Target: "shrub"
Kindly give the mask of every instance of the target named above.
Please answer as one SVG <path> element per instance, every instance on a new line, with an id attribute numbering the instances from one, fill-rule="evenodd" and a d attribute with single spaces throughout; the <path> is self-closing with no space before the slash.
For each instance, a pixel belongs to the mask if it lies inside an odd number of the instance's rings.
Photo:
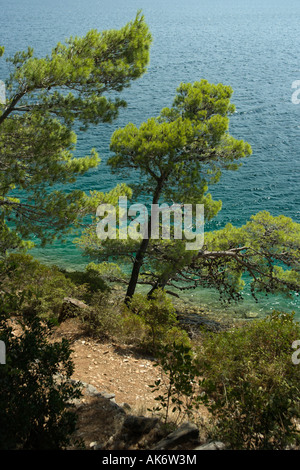
<path id="1" fill-rule="evenodd" d="M 119 332 L 121 319 L 121 313 L 119 303 L 116 298 L 113 300 L 108 292 L 97 291 L 90 296 L 89 308 L 82 310 L 80 317 L 87 333 L 93 336 L 105 338 L 113 336 Z"/>
<path id="2" fill-rule="evenodd" d="M 59 310 L 63 302 L 64 297 L 76 295 L 79 298 L 83 296 L 85 291 L 84 285 L 80 288 L 69 279 L 55 266 L 47 266 L 34 259 L 30 254 L 14 253 L 3 259 L 0 263 L 0 279 L 1 289 L 8 293 L 18 294 L 20 296 L 23 291 L 31 291 L 39 300 L 39 314 L 45 317 L 50 316 L 54 317 L 58 315 Z M 26 301 L 20 304 L 20 309 L 27 308 Z"/>
<path id="3" fill-rule="evenodd" d="M 79 384 L 71 382 L 70 378 L 73 372 L 73 364 L 70 358 L 71 351 L 68 342 L 64 339 L 59 343 L 53 343 L 49 341 L 49 335 L 51 331 L 51 323 L 42 323 L 35 308 L 27 308 L 27 313 L 22 320 L 18 316 L 19 333 L 16 335 L 12 328 L 9 312 L 20 307 L 21 300 L 14 295 L 6 296 L 2 295 L 0 299 L 0 339 L 6 344 L 6 364 L 0 365 L 0 449 L 27 449 L 31 450 L 46 449 L 61 449 L 68 445 L 71 435 L 75 429 L 76 421 L 75 414 L 71 409 L 71 400 L 80 397 L 81 393 Z M 27 298 L 27 304 L 31 300 Z"/>
<path id="4" fill-rule="evenodd" d="M 133 313 L 127 308 L 122 308 L 122 314 L 120 318 L 118 331 L 116 331 L 116 337 L 121 341 L 127 344 L 133 345 L 138 349 L 145 352 L 149 352 L 149 348 L 151 350 L 149 347 L 150 330 L 145 323 L 144 319 L 138 315 Z"/>
<path id="5" fill-rule="evenodd" d="M 149 347 L 154 353 L 166 338 L 169 330 L 178 324 L 176 317 L 175 308 L 163 290 L 157 290 L 150 299 L 141 294 L 135 294 L 131 300 L 129 307 L 130 312 L 140 318 L 149 332 L 148 336 L 150 340 L 149 343 Z"/>
<path id="6" fill-rule="evenodd" d="M 297 442 L 299 436 L 296 425 L 296 421 L 299 416 L 299 400 L 300 368 L 292 362 L 292 345 L 293 341 L 300 338 L 300 331 L 299 324 L 294 321 L 294 314 L 287 314 L 275 311 L 271 316 L 261 320 L 254 320 L 247 325 L 232 331 L 227 331 L 216 334 L 207 335 L 203 340 L 197 358 L 198 369 L 205 378 L 204 388 L 213 417 L 216 437 L 226 442 L 231 449 L 285 449 L 289 444 Z"/>
<path id="7" fill-rule="evenodd" d="M 171 326 L 173 327 L 169 328 L 163 338 L 161 343 L 162 349 L 167 346 L 169 346 L 173 347 L 174 343 L 177 344 L 182 345 L 187 348 L 191 348 L 192 344 L 188 334 L 187 331 L 178 326 Z"/>
<path id="8" fill-rule="evenodd" d="M 82 295 L 83 300 L 87 302 L 91 302 L 93 297 L 95 293 L 100 292 L 108 292 L 109 290 L 108 286 L 103 279 L 98 270 L 94 269 L 92 264 L 89 264 L 84 271 L 71 271 L 73 272 L 62 271 L 67 279 L 70 279 L 72 283 L 78 287 L 84 286 L 85 290 Z"/>
<path id="9" fill-rule="evenodd" d="M 201 381 L 197 376 L 198 372 L 194 362 L 194 355 L 191 346 L 178 341 L 175 341 L 161 348 L 157 355 L 158 361 L 156 365 L 160 367 L 161 371 L 161 378 L 157 379 L 154 385 L 150 385 L 154 392 L 159 392 L 159 395 L 155 398 L 160 404 L 151 411 L 164 411 L 164 421 L 166 424 L 171 414 L 173 419 L 177 424 L 192 413 L 193 409 L 198 407 L 200 401 L 199 388 Z"/>

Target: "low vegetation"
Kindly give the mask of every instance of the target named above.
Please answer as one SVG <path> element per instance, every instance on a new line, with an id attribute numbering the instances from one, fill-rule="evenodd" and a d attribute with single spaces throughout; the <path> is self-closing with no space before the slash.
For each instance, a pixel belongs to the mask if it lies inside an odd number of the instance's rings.
<path id="1" fill-rule="evenodd" d="M 0 449 L 5 450 L 24 449 L 28 450 L 57 449 L 65 448 L 69 442 L 76 425 L 76 414 L 70 409 L 72 400 L 81 397 L 80 385 L 70 381 L 73 371 L 73 364 L 70 358 L 71 353 L 70 346 L 65 339 L 58 343 L 50 343 L 49 338 L 51 330 L 51 322 L 41 321 L 37 313 L 37 304 L 27 307 L 26 313 L 17 320 L 18 335 L 11 326 L 11 311 L 21 310 L 21 304 L 27 299 L 24 291 L 21 297 L 13 295 L 2 295 L 0 301 L 0 339 L 6 344 L 6 364 L 2 364 L 0 368 Z M 28 292 L 27 301 L 32 296 Z"/>
<path id="2" fill-rule="evenodd" d="M 65 44 L 58 43 L 46 57 L 35 57 L 32 47 L 9 58 L 11 74 L 5 83 L 7 100 L 0 107 L 0 337 L 7 347 L 6 363 L 0 366 L 0 448 L 13 449 L 65 448 L 74 429 L 75 419 L 69 408 L 70 400 L 79 396 L 80 390 L 69 380 L 73 370 L 70 346 L 66 341 L 56 344 L 48 342 L 51 328 L 69 316 L 76 316 L 88 334 L 129 344 L 140 351 L 154 356 L 165 380 L 159 380 L 152 386 L 158 392 L 157 409 L 167 424 L 172 412 L 176 412 L 179 419 L 194 412 L 201 403 L 211 412 L 210 435 L 224 441 L 231 449 L 285 449 L 289 445 L 298 445 L 299 391 L 299 368 L 292 361 L 292 341 L 300 339 L 299 325 L 292 316 L 278 312 L 263 320 L 253 320 L 243 327 L 212 334 L 203 330 L 200 336 L 192 339 L 180 325 L 168 295 L 200 286 L 217 289 L 222 300 L 237 301 L 242 298 L 246 275 L 250 280 L 251 294 L 299 294 L 300 225 L 284 215 L 274 216 L 264 210 L 254 215 L 241 228 L 228 224 L 221 230 L 206 233 L 205 244 L 186 250 L 185 237 L 175 237 L 175 224 L 171 226 L 169 239 L 152 234 L 151 217 L 135 225 L 137 236 L 123 238 L 121 211 L 116 212 L 115 229 L 117 237 L 98 237 L 95 227 L 98 223 L 97 208 L 105 203 L 116 209 L 120 197 L 155 205 L 176 201 L 180 206 L 202 204 L 206 222 L 210 221 L 221 211 L 222 201 L 213 200 L 209 187 L 218 183 L 224 171 L 235 171 L 252 152 L 250 144 L 229 135 L 229 120 L 235 109 L 232 99 L 232 87 L 202 81 L 179 84 L 172 105 L 137 127 L 131 123 L 113 133 L 109 147 L 112 154 L 107 163 L 124 181 L 106 193 L 96 190 L 87 194 L 72 187 L 80 176 L 97 167 L 101 161 L 95 148 L 87 156 L 75 157 L 77 132 L 81 135 L 90 126 L 112 123 L 126 104 L 119 94 L 145 73 L 149 62 L 152 37 L 142 14 L 138 12 L 135 19 L 118 30 L 90 31 L 84 36 L 69 38 Z M 55 240 L 64 240 L 75 228 L 83 230 L 76 242 L 92 261 L 83 272 L 68 272 L 53 266 L 46 266 L 24 252 L 34 245 L 33 240 L 42 246 Z M 139 284 L 149 287 L 147 296 L 136 293 Z M 118 298 L 113 282 L 127 287 Z M 190 235 L 197 221 L 192 219 L 187 223 Z M 130 173 L 140 183 L 125 182 Z M 12 321 L 18 325 L 18 335 L 12 328 Z M 0 59 L 6 50 L 0 45 Z"/>
<path id="3" fill-rule="evenodd" d="M 178 322 L 173 304 L 165 292 L 158 289 L 151 298 L 135 293 L 129 306 L 123 302 L 123 290 L 119 295 L 98 277 L 96 272 L 66 273 L 57 268 L 43 265 L 27 255 L 10 255 L 2 266 L 0 339 L 5 342 L 7 349 L 7 362 L 0 367 L 1 419 L 1 448 L 61 448 L 67 445 L 76 421 L 69 409 L 70 399 L 80 396 L 80 390 L 68 380 L 73 372 L 70 345 L 64 340 L 58 344 L 50 344 L 48 338 L 52 328 L 59 322 L 58 314 L 67 294 L 79 297 L 85 301 L 85 308 L 72 311 L 84 326 L 86 333 L 101 340 L 105 338 L 129 344 L 141 352 L 155 356 L 162 378 L 150 385 L 157 394 L 157 406 L 152 411 L 160 414 L 165 423 L 175 419 L 177 424 L 185 418 L 194 419 L 200 404 L 206 406 L 211 417 L 205 431 L 209 437 L 223 441 L 231 449 L 282 449 L 299 445 L 299 389 L 300 369 L 292 360 L 292 342 L 300 338 L 300 327 L 293 315 L 278 311 L 263 319 L 254 319 L 239 326 L 214 333 L 204 330 L 192 340 Z M 15 336 L 10 325 L 12 317 L 17 320 L 21 333 Z"/>
<path id="4" fill-rule="evenodd" d="M 300 391 L 300 368 L 292 362 L 292 342 L 300 337 L 300 327 L 293 315 L 280 312 L 275 312 L 265 319 L 251 321 L 247 326 L 213 335 L 207 334 L 197 349 L 197 368 L 205 379 L 202 385 L 206 395 L 206 401 L 212 414 L 212 420 L 215 427 L 214 434 L 233 449 L 265 450 L 270 449 L 285 449 L 289 445 L 299 442 L 299 433 Z"/>

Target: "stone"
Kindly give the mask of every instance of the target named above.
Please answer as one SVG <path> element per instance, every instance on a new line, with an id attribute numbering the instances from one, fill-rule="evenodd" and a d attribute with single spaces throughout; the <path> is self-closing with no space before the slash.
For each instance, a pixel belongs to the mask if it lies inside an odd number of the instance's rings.
<path id="1" fill-rule="evenodd" d="M 225 450 L 225 444 L 221 442 L 217 441 L 212 441 L 214 442 L 207 443 L 197 447 L 193 450 Z"/>
<path id="2" fill-rule="evenodd" d="M 250 318 L 248 319 L 253 318 L 259 317 L 258 316 L 258 312 L 253 312 L 249 311 L 251 312 L 246 312 L 245 314 L 245 318 Z"/>
<path id="3" fill-rule="evenodd" d="M 58 317 L 59 322 L 63 322 L 64 321 L 68 318 L 73 318 L 77 316 L 79 312 L 90 310 L 89 306 L 83 302 L 75 298 L 67 297 L 65 297 L 62 304 L 59 312 Z"/>
<path id="4" fill-rule="evenodd" d="M 130 411 L 131 409 L 131 407 L 128 403 L 124 402 L 125 403 L 121 403 L 120 406 L 122 408 L 125 410 L 126 410 Z"/>
<path id="5" fill-rule="evenodd" d="M 153 418 L 141 416 L 128 415 L 123 424 L 124 432 L 127 432 L 136 435 L 140 435 L 147 434 L 155 427 L 158 422 L 158 418 Z"/>
<path id="6" fill-rule="evenodd" d="M 171 448 L 179 444 L 181 444 L 193 439 L 197 439 L 199 435 L 199 431 L 196 425 L 189 422 L 187 422 L 182 424 L 179 428 L 157 443 L 153 448 L 153 450 L 163 450 Z"/>
<path id="7" fill-rule="evenodd" d="M 90 448 L 93 448 L 98 445 L 98 442 L 94 441 L 95 442 L 92 442 L 89 444 Z"/>
<path id="8" fill-rule="evenodd" d="M 115 394 L 114 393 L 110 393 L 105 391 L 102 391 L 101 394 L 101 396 L 109 400 L 111 400 L 115 398 Z"/>
<path id="9" fill-rule="evenodd" d="M 62 300 L 66 303 L 68 303 L 76 307 L 85 309 L 88 308 L 89 308 L 88 305 L 81 301 L 75 298 L 67 297 L 66 297 Z"/>
<path id="10" fill-rule="evenodd" d="M 99 396 L 101 395 L 97 388 L 90 384 L 85 385 L 86 393 L 91 396 Z"/>

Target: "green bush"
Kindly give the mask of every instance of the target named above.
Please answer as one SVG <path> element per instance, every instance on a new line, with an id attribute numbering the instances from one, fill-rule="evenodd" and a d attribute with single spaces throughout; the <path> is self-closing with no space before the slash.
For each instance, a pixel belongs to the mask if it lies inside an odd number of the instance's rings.
<path id="1" fill-rule="evenodd" d="M 173 347 L 174 343 L 177 344 L 181 345 L 187 348 L 191 348 L 192 344 L 188 334 L 187 331 L 176 325 L 168 329 L 163 339 L 161 344 L 162 348 L 171 346 L 172 347 Z"/>
<path id="2" fill-rule="evenodd" d="M 136 316 L 136 322 L 144 325 L 145 334 L 143 336 L 144 343 L 148 341 L 148 348 L 153 352 L 157 351 L 160 345 L 166 340 L 169 330 L 178 324 L 176 317 L 175 309 L 172 303 L 163 290 L 158 289 L 149 300 L 144 294 L 135 294 L 131 300 L 128 308 L 127 317 L 132 319 Z"/>
<path id="3" fill-rule="evenodd" d="M 151 345 L 149 349 L 149 340 L 151 333 L 149 327 L 145 323 L 144 319 L 138 315 L 133 313 L 128 308 L 123 308 L 121 317 L 118 325 L 119 327 L 116 333 L 117 339 L 126 344 L 132 345 L 144 352 L 149 352 Z"/>
<path id="4" fill-rule="evenodd" d="M 198 350 L 197 365 L 199 372 L 205 377 L 204 389 L 213 418 L 216 438 L 226 442 L 231 449 L 284 449 L 290 444 L 298 443 L 297 421 L 299 417 L 300 367 L 292 363 L 292 344 L 294 340 L 300 339 L 300 326 L 294 319 L 294 314 L 287 314 L 275 311 L 271 316 L 261 320 L 254 320 L 247 325 L 232 331 L 228 331 L 207 335 L 203 340 Z"/>
<path id="5" fill-rule="evenodd" d="M 20 307 L 21 300 L 14 295 L 6 296 L 2 295 L 0 299 L 0 339 L 6 344 L 6 364 L 0 365 L 0 449 L 4 450 L 25 449 L 33 450 L 44 449 L 62 449 L 68 445 L 76 424 L 75 414 L 72 410 L 70 401 L 81 396 L 80 386 L 69 379 L 73 373 L 73 364 L 70 358 L 71 351 L 68 342 L 64 339 L 60 342 L 53 343 L 49 341 L 49 335 L 51 331 L 51 325 L 41 321 L 35 308 L 27 308 L 27 312 L 22 321 L 18 316 L 18 326 L 20 331 L 16 335 L 12 328 L 9 313 Z M 31 303 L 28 297 L 25 302 Z"/>
<path id="6" fill-rule="evenodd" d="M 106 291 L 96 291 L 90 296 L 88 309 L 83 309 L 81 313 L 80 318 L 87 334 L 100 338 L 108 338 L 113 336 L 119 332 L 121 319 L 121 311 L 119 303 L 117 299 L 112 299 L 112 296 Z"/>
<path id="7" fill-rule="evenodd" d="M 156 365 L 160 367 L 161 371 L 161 378 L 157 379 L 154 385 L 149 385 L 153 390 L 153 392 L 159 392 L 155 399 L 160 404 L 151 411 L 163 411 L 165 424 L 172 415 L 172 420 L 177 424 L 192 413 L 193 409 L 197 408 L 201 399 L 199 393 L 201 380 L 198 376 L 198 370 L 195 365 L 194 360 L 194 355 L 190 345 L 184 344 L 180 341 L 176 341 L 163 346 L 157 354 L 158 361 Z"/>
<path id="8" fill-rule="evenodd" d="M 54 317 L 58 315 L 61 306 L 63 302 L 64 297 L 75 296 L 82 299 L 86 291 L 85 286 L 78 286 L 65 276 L 57 267 L 44 265 L 32 257 L 31 255 L 22 253 L 18 254 L 14 253 L 3 259 L 0 263 L 0 280 L 1 290 L 6 292 L 20 295 L 24 291 L 31 291 L 39 300 L 39 312 L 41 316 L 47 317 L 51 316 Z M 27 307 L 24 301 L 21 305 L 22 309 Z"/>
<path id="9" fill-rule="evenodd" d="M 83 285 L 86 288 L 82 295 L 83 300 L 87 302 L 91 302 L 93 297 L 95 293 L 100 292 L 108 292 L 109 290 L 108 286 L 103 279 L 98 271 L 95 268 L 94 270 L 92 265 L 88 265 L 84 271 L 71 271 L 73 272 L 62 271 L 65 277 L 71 281 L 75 285 L 82 288 Z"/>

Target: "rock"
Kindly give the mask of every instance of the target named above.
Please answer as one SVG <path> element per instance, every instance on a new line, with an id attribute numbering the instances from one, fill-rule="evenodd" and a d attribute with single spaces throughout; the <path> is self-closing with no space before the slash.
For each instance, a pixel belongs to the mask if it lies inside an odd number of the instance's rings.
<path id="1" fill-rule="evenodd" d="M 221 442 L 217 441 L 212 441 L 214 442 L 207 443 L 197 447 L 193 450 L 225 450 L 225 444 Z"/>
<path id="2" fill-rule="evenodd" d="M 140 435 L 147 434 L 155 427 L 158 422 L 158 418 L 152 418 L 148 417 L 140 416 L 129 415 L 124 421 L 123 427 L 125 432 L 129 433 L 127 434 Z"/>
<path id="3" fill-rule="evenodd" d="M 77 299 L 68 297 L 65 297 L 63 300 L 64 302 L 72 305 L 76 307 L 86 309 L 84 308 L 89 308 L 88 305 L 81 301 Z"/>
<path id="4" fill-rule="evenodd" d="M 182 424 L 179 428 L 157 443 L 153 448 L 153 450 L 162 450 L 169 449 L 177 445 L 185 442 L 192 439 L 197 439 L 199 435 L 199 431 L 196 425 L 188 422 Z"/>
<path id="5" fill-rule="evenodd" d="M 130 411 L 131 409 L 131 407 L 128 403 L 124 402 L 125 403 L 121 403 L 120 406 L 122 408 L 125 410 L 126 410 Z"/>
<path id="6" fill-rule="evenodd" d="M 258 312 L 250 312 L 252 311 L 245 313 L 245 318 L 256 318 L 258 316 Z"/>
<path id="7" fill-rule="evenodd" d="M 122 418 L 123 419 L 122 424 L 119 428 L 117 433 L 116 433 L 108 439 L 107 443 L 105 446 L 106 449 L 112 449 L 117 450 L 127 449 L 131 446 L 139 446 L 146 438 L 147 440 L 150 435 L 153 440 L 154 434 L 159 423 L 159 419 L 141 416 L 129 415 L 126 414 L 123 408 L 119 407 L 119 408 L 124 414 Z M 114 405 L 110 402 L 110 406 Z"/>
<path id="8" fill-rule="evenodd" d="M 85 390 L 88 395 L 93 396 L 100 396 L 103 395 L 99 392 L 97 388 L 90 384 L 86 384 L 85 386 Z"/>
<path id="9" fill-rule="evenodd" d="M 115 394 L 113 393 L 109 393 L 105 391 L 103 391 L 99 394 L 101 394 L 101 396 L 109 400 L 111 400 L 115 398 Z"/>
<path id="10" fill-rule="evenodd" d="M 101 450 L 103 449 L 103 445 L 96 441 L 94 441 L 90 443 L 89 446 L 91 450 Z"/>
<path id="11" fill-rule="evenodd" d="M 59 312 L 58 317 L 59 322 L 62 322 L 68 318 L 72 318 L 77 316 L 78 314 L 79 313 L 83 311 L 90 310 L 90 307 L 83 302 L 75 298 L 67 297 L 63 298 L 63 303 L 61 307 Z"/>
<path id="12" fill-rule="evenodd" d="M 204 327 L 209 330 L 214 331 L 218 331 L 222 330 L 222 325 L 218 322 L 214 320 L 206 318 L 196 313 L 186 313 L 188 314 L 183 314 L 177 315 L 177 318 L 180 324 L 185 327 L 192 327 L 197 328 Z"/>
<path id="13" fill-rule="evenodd" d="M 99 392 L 99 390 L 95 387 L 93 385 L 82 382 L 82 386 L 83 385 L 85 389 L 85 393 L 90 396 L 104 398 L 112 402 L 116 401 L 115 400 L 115 394 L 104 391 Z"/>
<path id="14" fill-rule="evenodd" d="M 92 442 L 89 444 L 90 448 L 93 448 L 98 445 L 98 442 L 94 441 L 96 442 Z"/>

